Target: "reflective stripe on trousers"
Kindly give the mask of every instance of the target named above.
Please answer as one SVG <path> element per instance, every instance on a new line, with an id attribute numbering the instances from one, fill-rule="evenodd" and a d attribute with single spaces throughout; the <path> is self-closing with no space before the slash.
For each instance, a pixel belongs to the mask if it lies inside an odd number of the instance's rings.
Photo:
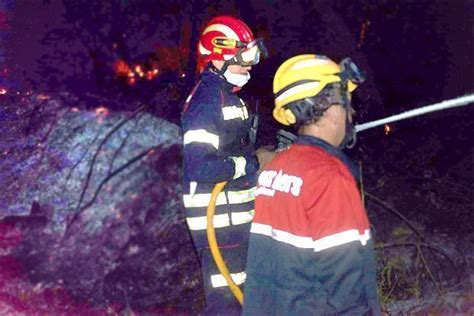
<path id="1" fill-rule="evenodd" d="M 228 286 L 227 282 L 222 274 L 213 274 L 215 275 L 211 275 L 211 283 L 213 288 Z M 232 279 L 236 285 L 240 285 L 244 283 L 246 278 L 246 273 L 244 272 L 241 272 L 237 273 L 232 273 L 230 274 Z"/>
<path id="2" fill-rule="evenodd" d="M 229 219 L 229 214 L 220 214 L 214 215 L 213 224 L 214 228 L 218 228 L 227 227 L 233 225 L 239 225 L 251 222 L 253 218 L 254 214 L 254 209 L 249 211 L 237 212 L 231 212 Z M 198 216 L 196 217 L 186 217 L 187 224 L 190 230 L 203 230 L 207 229 L 207 216 Z"/>
<path id="3" fill-rule="evenodd" d="M 233 191 L 221 192 L 218 196 L 216 201 L 216 205 L 235 204 L 239 204 L 248 202 L 255 199 L 254 191 L 255 193 L 255 187 L 249 189 L 238 191 Z M 187 208 L 198 207 L 207 207 L 210 201 L 211 193 L 199 193 L 197 194 L 184 194 L 183 197 L 184 206 Z"/>

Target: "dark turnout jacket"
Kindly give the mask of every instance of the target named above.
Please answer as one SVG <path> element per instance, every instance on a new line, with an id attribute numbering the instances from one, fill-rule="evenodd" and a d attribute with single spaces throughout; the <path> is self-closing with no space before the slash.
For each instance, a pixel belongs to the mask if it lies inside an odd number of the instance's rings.
<path id="1" fill-rule="evenodd" d="M 249 132 L 251 124 L 251 120 L 247 106 L 243 100 L 233 91 L 234 87 L 221 76 L 211 69 L 207 69 L 203 73 L 200 80 L 188 98 L 182 118 L 184 153 L 184 177 L 183 198 L 186 211 L 186 219 L 196 247 L 207 246 L 206 229 L 206 210 L 209 203 L 212 190 L 217 183 L 224 181 L 229 181 L 224 190 L 218 197 L 214 224 L 219 245 L 237 244 L 248 239 L 250 225 L 254 212 L 253 201 L 254 203 L 255 176 L 258 166 L 258 161 L 254 153 L 254 147 L 249 140 Z"/>

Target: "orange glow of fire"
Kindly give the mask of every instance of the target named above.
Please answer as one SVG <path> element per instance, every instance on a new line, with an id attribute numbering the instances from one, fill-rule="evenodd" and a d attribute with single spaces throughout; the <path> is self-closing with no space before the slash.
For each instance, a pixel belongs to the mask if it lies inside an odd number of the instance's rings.
<path id="1" fill-rule="evenodd" d="M 134 69 L 136 73 L 137 73 L 139 77 L 143 77 L 144 75 L 144 73 L 140 65 L 135 65 Z"/>
<path id="2" fill-rule="evenodd" d="M 50 99 L 50 96 L 42 94 L 39 94 L 36 98 L 39 100 L 46 100 Z"/>
<path id="3" fill-rule="evenodd" d="M 384 128 L 385 135 L 387 135 L 391 132 L 391 128 L 387 123 L 386 125 L 385 123 Z"/>
<path id="4" fill-rule="evenodd" d="M 109 110 L 105 107 L 103 106 L 101 106 L 95 109 L 95 114 L 98 115 L 105 115 L 109 114 Z"/>
<path id="5" fill-rule="evenodd" d="M 136 83 L 136 78 L 132 77 L 130 77 L 127 79 L 127 83 L 130 85 L 135 85 Z"/>
<path id="6" fill-rule="evenodd" d="M 156 65 L 151 65 L 151 70 L 148 66 L 146 67 L 141 64 L 134 64 L 129 66 L 124 60 L 120 59 L 115 62 L 115 74 L 119 77 L 126 77 L 128 85 L 135 85 L 140 78 L 147 80 L 152 80 L 157 77 L 160 71 Z"/>
<path id="7" fill-rule="evenodd" d="M 121 75 L 127 75 L 130 71 L 130 69 L 128 65 L 124 60 L 120 59 L 117 61 L 116 62 L 114 68 L 115 69 L 115 73 L 120 76 Z"/>
<path id="8" fill-rule="evenodd" d="M 148 70 L 146 74 L 146 78 L 147 80 L 151 80 L 155 78 L 158 75 L 159 71 L 157 68 L 155 68 L 151 70 Z"/>

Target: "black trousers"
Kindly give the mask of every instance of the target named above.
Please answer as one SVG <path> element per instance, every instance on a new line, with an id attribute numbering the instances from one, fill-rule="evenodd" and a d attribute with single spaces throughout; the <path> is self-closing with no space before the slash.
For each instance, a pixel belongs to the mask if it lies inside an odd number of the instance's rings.
<path id="1" fill-rule="evenodd" d="M 209 247 L 197 248 L 200 260 L 206 301 L 206 306 L 202 315 L 240 315 L 241 311 L 241 306 L 220 273 L 214 261 Z M 247 251 L 248 241 L 240 244 L 221 246 L 219 248 L 226 264 L 236 284 L 243 290 L 243 280 L 245 280 L 245 266 L 247 255 Z"/>

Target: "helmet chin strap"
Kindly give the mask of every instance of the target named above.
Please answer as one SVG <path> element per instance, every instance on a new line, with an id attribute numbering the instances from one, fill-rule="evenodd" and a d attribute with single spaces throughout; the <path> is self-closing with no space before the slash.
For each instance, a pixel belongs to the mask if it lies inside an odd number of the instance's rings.
<path id="1" fill-rule="evenodd" d="M 227 69 L 230 64 L 231 64 L 229 60 L 225 60 L 227 61 L 224 61 L 224 63 L 221 69 L 219 71 L 218 69 L 218 74 L 222 76 L 223 76 Z"/>
<path id="2" fill-rule="evenodd" d="M 354 147 L 356 143 L 356 131 L 354 125 L 349 120 L 347 115 L 346 118 L 346 127 L 345 136 L 342 142 L 339 146 L 342 150 L 342 148 L 346 148 L 350 149 Z"/>
<path id="3" fill-rule="evenodd" d="M 223 76 L 225 72 L 227 69 L 228 66 L 229 68 L 229 62 L 228 64 L 227 59 L 222 66 L 223 67 L 219 70 L 218 74 L 219 72 L 219 75 Z"/>
<path id="4" fill-rule="evenodd" d="M 243 87 L 249 80 L 250 79 L 250 75 L 248 72 L 246 75 L 240 74 L 235 74 L 231 73 L 228 69 L 228 66 L 231 65 L 235 64 L 231 58 L 230 60 L 228 60 L 224 61 L 223 65 L 220 70 L 216 68 L 218 67 L 213 66 L 218 75 L 224 77 L 226 81 L 235 86 L 239 88 Z"/>
<path id="5" fill-rule="evenodd" d="M 345 134 L 344 138 L 342 142 L 339 146 L 341 149 L 346 148 L 350 149 L 354 147 L 356 143 L 357 138 L 356 137 L 356 130 L 354 125 L 349 119 L 349 112 L 351 107 L 350 104 L 350 100 L 346 97 L 348 96 L 344 95 L 344 103 L 343 107 L 344 107 L 346 111 L 345 128 Z"/>

